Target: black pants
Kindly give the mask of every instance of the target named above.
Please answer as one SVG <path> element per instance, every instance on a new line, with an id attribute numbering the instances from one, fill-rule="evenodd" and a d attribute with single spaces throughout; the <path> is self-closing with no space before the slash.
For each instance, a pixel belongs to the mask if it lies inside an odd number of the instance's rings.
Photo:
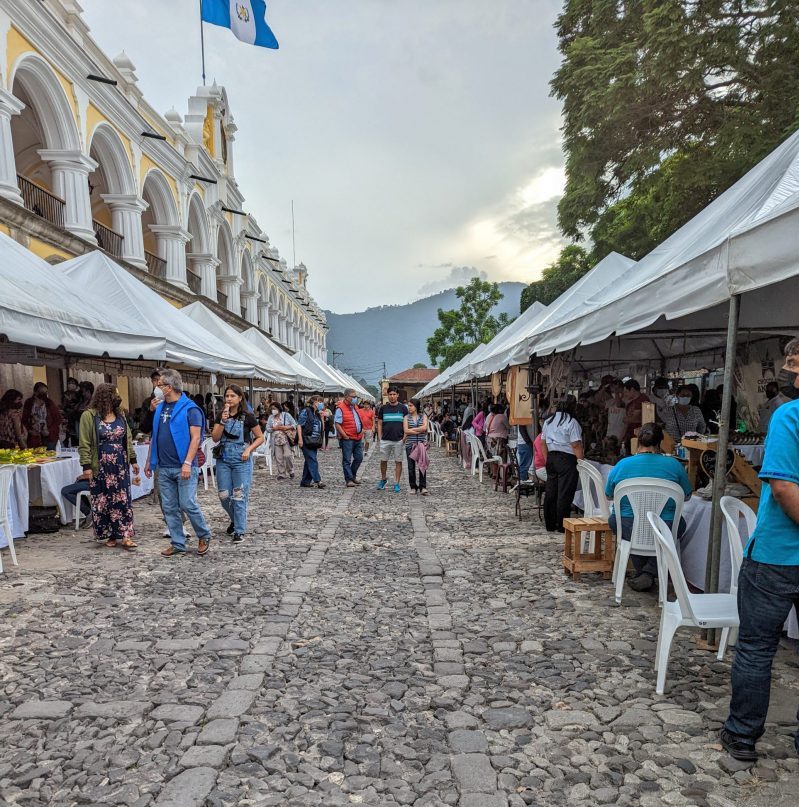
<path id="1" fill-rule="evenodd" d="M 544 511 L 545 524 L 548 531 L 563 531 L 563 519 L 569 516 L 579 479 L 577 468 L 577 460 L 574 455 L 562 452 L 553 451 L 548 453 L 546 468 L 547 478 L 545 490 Z"/>
<path id="2" fill-rule="evenodd" d="M 406 451 L 408 470 L 409 486 L 412 490 L 423 489 L 427 489 L 427 482 L 426 475 L 427 474 L 417 469 L 417 463 L 409 456 L 412 449 L 412 447 L 406 447 Z"/>

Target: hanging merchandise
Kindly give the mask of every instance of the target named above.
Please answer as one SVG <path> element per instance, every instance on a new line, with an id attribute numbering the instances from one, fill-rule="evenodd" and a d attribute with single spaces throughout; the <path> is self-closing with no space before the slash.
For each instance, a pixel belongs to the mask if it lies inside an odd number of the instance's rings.
<path id="1" fill-rule="evenodd" d="M 520 365 L 509 368 L 507 373 L 506 390 L 510 406 L 509 425 L 532 425 L 532 416 L 530 395 L 527 389 L 528 369 L 526 365 Z"/>

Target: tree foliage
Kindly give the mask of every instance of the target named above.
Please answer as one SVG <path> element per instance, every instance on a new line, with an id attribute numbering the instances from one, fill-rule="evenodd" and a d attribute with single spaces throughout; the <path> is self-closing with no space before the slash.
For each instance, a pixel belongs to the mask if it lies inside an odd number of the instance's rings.
<path id="1" fill-rule="evenodd" d="M 552 93 L 563 102 L 567 184 L 558 212 L 562 233 L 575 240 L 591 235 L 597 259 L 614 250 L 638 260 L 739 178 L 799 126 L 799 4 L 794 0 L 621 0 L 617 2 L 567 0 L 557 23 L 563 61 L 552 82 Z"/>
<path id="2" fill-rule="evenodd" d="M 413 365 L 413 369 L 427 369 L 427 365 L 422 362 L 418 362 Z"/>
<path id="3" fill-rule="evenodd" d="M 460 360 L 480 344 L 490 341 L 497 333 L 511 322 L 507 314 L 503 313 L 496 317 L 491 314 L 492 309 L 502 300 L 503 296 L 497 284 L 474 277 L 467 286 L 456 288 L 456 295 L 460 302 L 459 309 L 446 311 L 439 308 L 437 314 L 440 325 L 426 343 L 431 364 L 443 370 Z"/>
<path id="4" fill-rule="evenodd" d="M 569 245 L 562 250 L 557 260 L 543 271 L 541 280 L 533 282 L 522 291 L 520 303 L 520 311 L 524 312 L 536 300 L 547 306 L 582 277 L 595 265 L 595 259 L 584 248 L 578 245 Z"/>

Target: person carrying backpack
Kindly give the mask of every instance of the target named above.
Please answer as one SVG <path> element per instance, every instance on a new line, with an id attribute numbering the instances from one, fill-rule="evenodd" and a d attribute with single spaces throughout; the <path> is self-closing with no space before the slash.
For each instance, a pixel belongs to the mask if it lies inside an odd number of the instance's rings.
<path id="1" fill-rule="evenodd" d="M 318 450 L 323 447 L 325 425 L 322 417 L 325 407 L 323 400 L 318 396 L 312 396 L 304 409 L 300 412 L 298 420 L 298 445 L 301 449 L 304 457 L 304 464 L 300 487 L 310 487 L 314 486 L 320 489 L 326 488 L 320 477 L 317 454 Z"/>

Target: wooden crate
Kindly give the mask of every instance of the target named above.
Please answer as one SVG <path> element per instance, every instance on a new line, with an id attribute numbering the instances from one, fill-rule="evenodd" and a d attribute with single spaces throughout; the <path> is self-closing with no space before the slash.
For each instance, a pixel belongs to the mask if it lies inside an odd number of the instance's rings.
<path id="1" fill-rule="evenodd" d="M 564 530 L 564 543 L 563 566 L 565 571 L 573 576 L 573 580 L 579 580 L 581 573 L 602 573 L 605 580 L 611 578 L 614 560 L 615 536 L 607 522 L 600 518 L 569 518 L 563 520 Z M 592 533 L 594 548 L 592 552 L 582 553 L 583 533 Z"/>

